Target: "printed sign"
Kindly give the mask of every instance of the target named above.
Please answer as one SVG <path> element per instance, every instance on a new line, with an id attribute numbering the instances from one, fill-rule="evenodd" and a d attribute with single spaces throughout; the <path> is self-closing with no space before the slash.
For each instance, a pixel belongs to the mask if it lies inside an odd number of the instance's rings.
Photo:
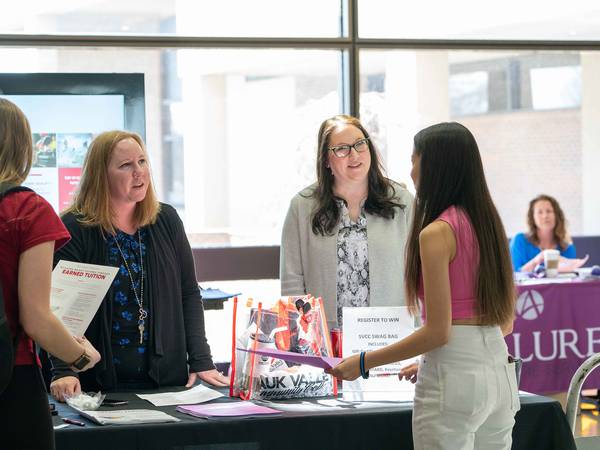
<path id="1" fill-rule="evenodd" d="M 347 357 L 365 351 L 371 351 L 399 341 L 414 332 L 414 319 L 409 313 L 407 307 L 353 307 L 343 309 L 343 356 Z M 371 369 L 369 380 L 360 378 L 351 382 L 343 381 L 344 400 L 367 400 L 374 401 L 383 400 L 412 401 L 414 394 L 414 385 L 406 380 L 400 381 L 397 375 L 403 367 L 415 361 L 409 360 Z"/>

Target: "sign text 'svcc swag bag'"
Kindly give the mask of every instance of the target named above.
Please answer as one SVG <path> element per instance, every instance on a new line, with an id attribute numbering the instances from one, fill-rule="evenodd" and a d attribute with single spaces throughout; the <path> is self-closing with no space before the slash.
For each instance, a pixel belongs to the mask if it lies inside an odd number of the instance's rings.
<path id="1" fill-rule="evenodd" d="M 279 299 L 272 308 L 265 308 L 262 303 L 249 299 L 245 305 L 234 298 L 232 357 L 230 395 L 244 399 L 259 399 L 268 400 L 294 398 L 321 397 L 337 394 L 337 384 L 332 377 L 319 368 L 287 362 L 279 359 L 236 350 L 238 348 L 257 350 L 268 348 L 320 356 L 333 356 L 322 299 L 308 296 Z"/>

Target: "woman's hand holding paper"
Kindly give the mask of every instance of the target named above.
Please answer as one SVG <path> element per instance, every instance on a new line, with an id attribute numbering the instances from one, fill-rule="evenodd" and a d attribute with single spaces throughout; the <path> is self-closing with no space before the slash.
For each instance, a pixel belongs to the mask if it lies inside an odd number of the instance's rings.
<path id="1" fill-rule="evenodd" d="M 336 366 L 331 369 L 324 370 L 325 372 L 337 378 L 345 380 L 350 381 L 357 379 L 360 375 L 359 355 L 354 355 L 347 358 L 344 358 L 342 362 Z"/>

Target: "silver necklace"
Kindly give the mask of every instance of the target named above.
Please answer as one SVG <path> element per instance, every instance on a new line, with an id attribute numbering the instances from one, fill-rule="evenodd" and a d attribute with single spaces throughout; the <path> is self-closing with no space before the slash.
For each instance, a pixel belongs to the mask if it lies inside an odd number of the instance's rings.
<path id="1" fill-rule="evenodd" d="M 148 313 L 143 307 L 143 292 L 144 278 L 143 261 L 140 230 L 138 228 L 138 238 L 141 273 L 140 288 L 140 292 L 139 297 L 135 287 L 133 277 L 125 256 L 118 242 L 117 235 L 114 236 L 115 242 L 124 262 L 126 268 L 131 282 L 131 287 L 132 289 L 139 308 L 138 327 L 140 338 L 139 343 L 143 344 L 143 335 L 145 328 L 145 320 L 147 317 Z"/>

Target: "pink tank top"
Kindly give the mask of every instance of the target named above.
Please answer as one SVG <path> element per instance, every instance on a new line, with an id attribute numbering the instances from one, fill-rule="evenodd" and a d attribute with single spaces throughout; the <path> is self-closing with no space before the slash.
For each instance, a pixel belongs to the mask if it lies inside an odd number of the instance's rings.
<path id="1" fill-rule="evenodd" d="M 476 299 L 477 280 L 479 261 L 479 250 L 477 238 L 468 216 L 462 209 L 451 206 L 440 215 L 437 220 L 441 220 L 449 224 L 454 233 L 456 241 L 456 253 L 449 265 L 449 276 L 451 292 L 451 299 L 452 319 L 469 319 L 477 316 Z M 418 292 L 419 299 L 423 303 L 424 295 L 423 279 L 421 275 Z M 424 323 L 426 319 L 425 308 L 422 306 L 422 316 Z"/>

